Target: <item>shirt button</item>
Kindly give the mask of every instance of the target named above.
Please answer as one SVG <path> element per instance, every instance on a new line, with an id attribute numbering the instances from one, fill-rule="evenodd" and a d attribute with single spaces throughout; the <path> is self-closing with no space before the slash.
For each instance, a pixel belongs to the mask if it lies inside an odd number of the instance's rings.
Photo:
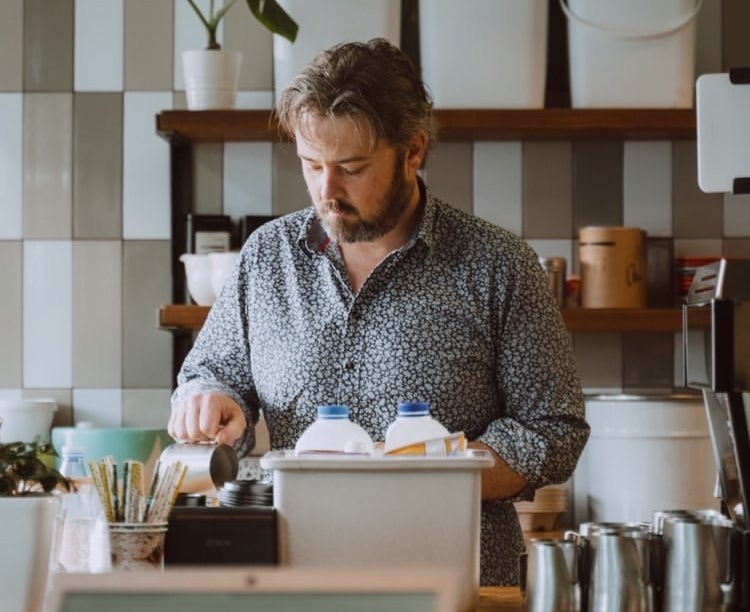
<path id="1" fill-rule="evenodd" d="M 345 362 L 344 365 L 345 370 L 353 370 L 355 366 L 354 362 L 351 360 L 349 360 Z"/>

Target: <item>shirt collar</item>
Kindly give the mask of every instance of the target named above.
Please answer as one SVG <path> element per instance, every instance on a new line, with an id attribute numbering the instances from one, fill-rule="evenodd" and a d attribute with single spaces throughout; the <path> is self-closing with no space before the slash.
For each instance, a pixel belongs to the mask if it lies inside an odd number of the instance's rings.
<path id="1" fill-rule="evenodd" d="M 297 238 L 298 243 L 302 250 L 309 256 L 323 253 L 331 243 L 331 239 L 326 233 L 317 216 L 314 207 L 310 206 Z M 421 198 L 424 203 L 422 219 L 413 237 L 405 244 L 404 249 L 410 248 L 419 241 L 424 242 L 429 248 L 434 242 L 436 207 L 435 201 L 422 179 L 418 176 L 418 182 Z"/>

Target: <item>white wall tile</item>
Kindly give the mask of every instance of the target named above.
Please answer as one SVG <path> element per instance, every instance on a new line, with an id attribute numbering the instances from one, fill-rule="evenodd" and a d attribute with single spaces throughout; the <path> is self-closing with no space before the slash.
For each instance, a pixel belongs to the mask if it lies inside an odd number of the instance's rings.
<path id="1" fill-rule="evenodd" d="M 724 228 L 723 232 L 725 237 L 747 237 L 750 233 L 750 195 L 745 194 L 739 195 L 725 194 L 724 199 Z"/>
<path id="2" fill-rule="evenodd" d="M 124 99 L 123 166 L 123 238 L 128 239 L 168 239 L 170 235 L 170 182 L 169 145 L 155 132 L 155 117 L 161 110 L 171 108 L 172 94 L 164 92 L 127 92 Z"/>
<path id="3" fill-rule="evenodd" d="M 0 195 L 0 239 L 21 239 L 22 233 L 23 149 L 23 99 L 21 93 L 0 93 Z"/>
<path id="4" fill-rule="evenodd" d="M 85 422 L 90 423 L 95 427 L 110 428 L 119 428 L 122 424 L 122 389 L 90 389 L 78 388 L 73 390 L 74 424 Z"/>
<path id="5" fill-rule="evenodd" d="M 75 0 L 75 35 L 74 86 L 76 91 L 122 91 L 124 78 L 124 9 L 123 0 Z"/>
<path id="6" fill-rule="evenodd" d="M 474 146 L 474 213 L 478 216 L 520 235 L 523 221 L 522 142 L 476 142 Z"/>
<path id="7" fill-rule="evenodd" d="M 273 183 L 272 166 L 273 143 L 226 143 L 224 150 L 224 213 L 235 219 L 245 215 L 272 215 L 272 187 Z"/>
<path id="8" fill-rule="evenodd" d="M 23 348 L 24 388 L 52 387 L 69 388 L 72 383 L 72 243 L 68 241 L 38 241 L 26 240 L 23 246 Z"/>
<path id="9" fill-rule="evenodd" d="M 668 237 L 672 235 L 672 162 L 670 142 L 630 142 L 624 142 L 623 195 L 623 219 L 625 226 L 643 228 L 649 236 Z"/>
<path id="10" fill-rule="evenodd" d="M 273 92 L 270 90 L 261 90 L 257 91 L 238 91 L 235 105 L 235 109 L 260 110 L 269 109 L 273 107 Z"/>

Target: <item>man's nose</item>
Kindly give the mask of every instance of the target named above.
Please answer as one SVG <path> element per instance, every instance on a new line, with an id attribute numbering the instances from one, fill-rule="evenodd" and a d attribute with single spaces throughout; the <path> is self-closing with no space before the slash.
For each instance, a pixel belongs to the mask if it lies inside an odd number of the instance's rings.
<path id="1" fill-rule="evenodd" d="M 330 169 L 324 169 L 321 174 L 320 179 L 320 196 L 322 200 L 336 199 L 340 194 L 340 186 L 339 179 L 334 170 Z"/>

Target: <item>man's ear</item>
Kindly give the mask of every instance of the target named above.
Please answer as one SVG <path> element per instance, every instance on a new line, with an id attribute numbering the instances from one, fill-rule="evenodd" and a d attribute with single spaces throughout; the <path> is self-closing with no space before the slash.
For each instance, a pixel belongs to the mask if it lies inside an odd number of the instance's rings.
<path id="1" fill-rule="evenodd" d="M 410 139 L 408 146 L 406 162 L 408 167 L 414 171 L 419 170 L 422 166 L 426 153 L 428 141 L 427 133 L 419 132 Z"/>

